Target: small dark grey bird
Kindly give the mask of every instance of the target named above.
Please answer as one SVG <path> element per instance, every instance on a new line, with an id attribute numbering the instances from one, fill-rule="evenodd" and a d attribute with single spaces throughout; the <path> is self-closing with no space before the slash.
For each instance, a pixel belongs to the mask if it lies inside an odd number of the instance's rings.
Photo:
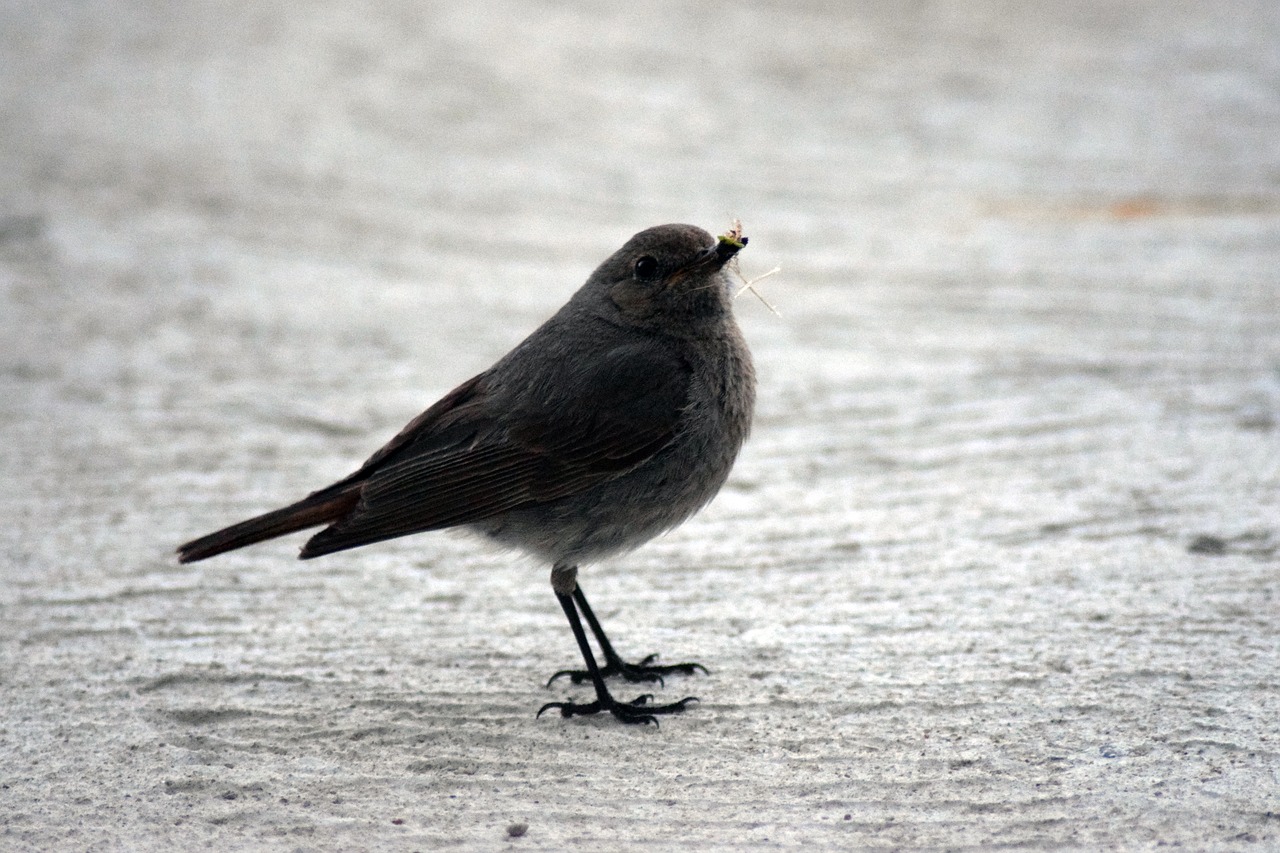
<path id="1" fill-rule="evenodd" d="M 749 351 L 731 312 L 732 287 L 725 265 L 747 242 L 737 227 L 718 239 L 694 225 L 670 224 L 643 230 L 599 266 L 563 308 L 489 369 L 460 385 L 415 419 L 353 474 L 295 503 L 187 543 L 177 550 L 183 564 L 303 529 L 328 525 L 305 544 L 299 557 L 307 559 L 413 533 L 462 526 L 552 563 L 551 585 L 569 621 L 587 669 L 555 673 L 595 686 L 595 702 L 548 702 L 537 714 L 554 709 L 566 717 L 607 711 L 625 723 L 658 723 L 655 715 L 681 712 L 695 697 L 657 705 L 648 694 L 624 703 L 611 696 L 604 679 L 617 674 L 630 681 L 660 682 L 664 674 L 702 671 L 700 664 L 657 665 L 653 654 L 638 663 L 626 663 L 614 650 L 576 580 L 578 565 L 636 547 L 687 519 L 710 500 L 724 484 L 752 421 L 755 379 Z M 599 666 L 581 624 L 585 618 L 604 656 Z"/>

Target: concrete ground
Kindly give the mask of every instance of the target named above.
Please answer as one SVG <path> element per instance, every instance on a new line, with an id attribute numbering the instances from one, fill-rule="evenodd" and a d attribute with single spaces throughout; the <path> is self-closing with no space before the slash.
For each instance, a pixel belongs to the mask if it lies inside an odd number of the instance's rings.
<path id="1" fill-rule="evenodd" d="M 0 796 L 0 848 L 7 850 L 573 850 L 946 848 L 1280 849 L 1280 4 L 1254 3 L 754 3 L 100 2 L 44 0 L 0 5 Z M 583 585 L 624 650 L 704 662 L 710 676 L 670 679 L 658 696 L 702 701 L 657 729 L 533 715 L 541 703 L 586 691 L 543 681 L 577 656 L 541 565 L 460 536 L 426 534 L 304 564 L 292 559 L 301 536 L 180 568 L 171 553 L 185 539 L 293 499 L 346 473 L 416 413 L 519 341 L 635 230 L 672 220 L 722 231 L 734 215 L 746 224 L 745 275 L 784 270 L 760 285 L 780 317 L 746 294 L 736 303 L 762 376 L 756 430 L 725 492 L 693 522 L 630 555 L 584 570 Z"/>

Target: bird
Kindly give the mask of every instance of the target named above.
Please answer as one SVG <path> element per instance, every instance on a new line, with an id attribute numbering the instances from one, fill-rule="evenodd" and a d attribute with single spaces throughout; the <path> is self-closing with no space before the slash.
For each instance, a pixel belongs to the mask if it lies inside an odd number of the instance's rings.
<path id="1" fill-rule="evenodd" d="M 414 419 L 352 474 L 295 502 L 182 544 L 176 555 L 185 564 L 298 531 L 323 526 L 301 547 L 300 559 L 310 559 L 398 537 L 445 528 L 460 527 L 551 564 L 551 586 L 572 630 L 586 669 L 558 671 L 546 685 L 562 677 L 594 687 L 593 702 L 546 702 L 536 715 L 555 710 L 565 717 L 607 713 L 624 724 L 658 724 L 658 716 L 682 712 L 696 697 L 659 705 L 649 693 L 624 702 L 612 696 L 605 679 L 617 675 L 630 682 L 661 683 L 664 675 L 706 673 L 700 663 L 656 664 L 657 655 L 628 663 L 615 651 L 578 582 L 578 566 L 625 552 L 682 523 L 713 498 L 725 482 L 751 427 L 757 385 L 751 355 L 732 311 L 731 261 L 748 242 L 737 223 L 719 238 L 690 224 L 659 225 L 639 232 L 598 266 L 567 303 L 493 366 L 456 387 Z M 582 621 L 599 645 L 602 660 L 597 662 Z"/>

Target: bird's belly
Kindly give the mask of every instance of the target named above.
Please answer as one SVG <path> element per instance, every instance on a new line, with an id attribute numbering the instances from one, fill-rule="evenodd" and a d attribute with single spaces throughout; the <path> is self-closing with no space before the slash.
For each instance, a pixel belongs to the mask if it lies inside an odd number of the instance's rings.
<path id="1" fill-rule="evenodd" d="M 556 563 L 577 564 L 629 550 L 680 524 L 714 497 L 726 479 L 738 447 L 708 453 L 706 443 L 685 440 L 622 476 L 601 483 L 583 492 L 547 503 L 517 508 L 471 525 L 472 529 L 506 545 Z"/>

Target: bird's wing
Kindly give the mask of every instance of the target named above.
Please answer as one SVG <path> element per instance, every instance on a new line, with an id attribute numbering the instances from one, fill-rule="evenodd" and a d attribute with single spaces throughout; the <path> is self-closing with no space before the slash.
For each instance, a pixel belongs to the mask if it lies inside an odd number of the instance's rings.
<path id="1" fill-rule="evenodd" d="M 637 344 L 615 348 L 590 366 L 572 365 L 574 381 L 543 381 L 537 392 L 503 395 L 504 403 L 491 396 L 486 373 L 464 383 L 416 419 L 345 482 L 362 481 L 359 501 L 350 514 L 309 540 L 301 556 L 310 557 L 412 533 L 474 522 L 519 506 L 546 502 L 577 493 L 634 468 L 665 448 L 675 436 L 689 390 L 689 365 L 658 348 Z"/>

